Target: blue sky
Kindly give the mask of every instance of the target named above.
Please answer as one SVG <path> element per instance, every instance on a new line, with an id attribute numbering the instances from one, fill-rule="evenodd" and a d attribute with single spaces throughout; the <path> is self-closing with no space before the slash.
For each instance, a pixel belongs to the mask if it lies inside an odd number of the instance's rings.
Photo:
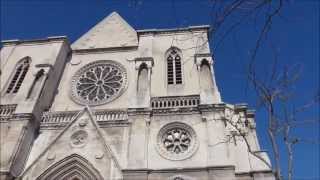
<path id="1" fill-rule="evenodd" d="M 92 1 L 70 0 L 66 1 L 58 0 L 32 0 L 26 1 L 20 0 L 1 0 L 1 40 L 8 39 L 30 39 L 64 35 L 68 37 L 71 43 L 110 13 L 115 10 L 136 29 L 163 28 L 183 27 L 193 25 L 210 24 L 211 17 L 210 13 L 211 7 L 208 0 L 181 1 L 177 0 L 173 3 L 169 0 L 159 1 L 115 1 L 96 0 Z M 319 88 L 319 9 L 320 3 L 316 0 L 291 0 L 283 9 L 281 16 L 274 20 L 269 36 L 269 40 L 277 51 L 281 69 L 285 65 L 302 64 L 302 73 L 299 81 L 295 84 L 294 89 L 297 93 L 294 103 L 298 106 L 304 104 Z M 251 108 L 255 108 L 256 100 L 254 92 L 247 88 L 245 69 L 250 53 L 258 36 L 258 26 L 260 22 L 254 24 L 250 21 L 244 23 L 221 42 L 219 34 L 224 32 L 226 27 L 233 21 L 232 17 L 230 22 L 226 22 L 226 26 L 220 29 L 211 41 L 211 48 L 215 58 L 215 70 L 218 86 L 224 101 L 230 103 L 248 103 Z M 319 144 L 302 143 L 295 147 L 295 171 L 294 178 L 299 179 L 320 179 L 319 168 Z M 257 109 L 257 129 L 262 147 L 267 150 L 271 150 L 264 127 L 266 126 L 266 115 L 261 109 Z M 257 59 L 257 68 L 262 75 L 270 65 L 274 55 L 267 44 L 259 52 Z M 298 128 L 293 132 L 304 138 L 319 138 L 319 123 Z M 303 113 L 300 117 L 320 117 L 318 108 L 311 108 L 309 112 Z M 282 163 L 285 168 L 285 162 L 284 157 Z"/>

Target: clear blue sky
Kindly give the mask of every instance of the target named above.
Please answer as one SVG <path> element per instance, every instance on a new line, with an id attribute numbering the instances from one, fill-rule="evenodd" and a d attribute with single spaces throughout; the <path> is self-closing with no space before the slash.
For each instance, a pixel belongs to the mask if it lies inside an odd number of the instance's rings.
<path id="1" fill-rule="evenodd" d="M 115 10 L 136 29 L 185 27 L 183 26 L 210 24 L 210 12 L 211 8 L 207 0 L 182 1 L 176 0 L 174 4 L 170 1 L 119 1 L 94 0 L 90 1 L 72 0 L 30 0 L 26 1 L 20 0 L 1 0 L 1 40 L 8 39 L 23 39 L 44 38 L 50 36 L 67 35 L 71 43 L 110 13 Z M 279 59 L 282 65 L 299 63 L 303 65 L 303 71 L 300 79 L 294 87 L 297 93 L 295 104 L 301 105 L 308 100 L 319 87 L 319 0 L 291 0 L 289 5 L 285 6 L 281 17 L 274 21 L 270 34 L 270 39 L 279 53 Z M 217 47 L 215 43 L 219 40 L 219 35 L 210 43 L 216 60 L 215 69 L 218 85 L 224 101 L 230 103 L 248 103 L 250 107 L 255 108 L 256 100 L 252 91 L 246 90 L 245 65 L 248 61 L 249 53 L 252 48 L 257 37 L 257 27 L 251 23 L 245 23 L 232 33 Z M 295 171 L 294 178 L 299 179 L 319 179 L 319 144 L 302 143 L 295 148 Z M 264 113 L 258 109 L 257 114 L 257 128 L 261 144 L 264 149 L 271 150 L 265 131 L 266 117 Z M 263 48 L 258 55 L 258 67 L 263 74 L 266 66 L 270 65 L 273 56 L 269 48 Z M 319 123 L 312 126 L 306 126 L 299 128 L 294 132 L 305 138 L 319 138 Z M 314 108 L 309 112 L 301 116 L 319 117 L 319 110 Z M 283 159 L 282 164 L 286 163 Z"/>

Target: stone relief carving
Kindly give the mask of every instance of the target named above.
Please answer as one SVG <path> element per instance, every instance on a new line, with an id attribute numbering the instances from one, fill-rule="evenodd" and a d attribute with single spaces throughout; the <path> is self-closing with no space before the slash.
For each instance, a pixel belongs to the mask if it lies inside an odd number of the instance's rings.
<path id="1" fill-rule="evenodd" d="M 188 176 L 182 175 L 175 175 L 170 177 L 169 176 L 168 180 L 196 180 L 193 178 Z"/>
<path id="2" fill-rule="evenodd" d="M 72 90 L 71 94 L 74 101 L 80 104 L 85 105 L 99 105 L 107 103 L 113 100 L 119 96 L 123 92 L 126 87 L 127 83 L 127 75 L 124 67 L 118 63 L 111 61 L 105 60 L 101 60 L 86 65 L 76 72 L 72 79 Z"/>
<path id="3" fill-rule="evenodd" d="M 87 142 L 88 137 L 88 133 L 86 131 L 82 130 L 79 130 L 75 132 L 71 135 L 70 142 L 72 147 L 77 147 L 77 148 L 85 146 Z"/>
<path id="4" fill-rule="evenodd" d="M 88 118 L 83 118 L 85 119 L 80 119 L 78 124 L 79 124 L 80 127 L 82 127 L 86 126 L 89 120 Z"/>
<path id="5" fill-rule="evenodd" d="M 157 149 L 160 155 L 165 158 L 171 160 L 183 160 L 190 157 L 197 149 L 198 147 L 198 142 L 195 131 L 188 125 L 180 122 L 174 122 L 166 125 L 161 128 L 158 134 L 157 141 Z"/>

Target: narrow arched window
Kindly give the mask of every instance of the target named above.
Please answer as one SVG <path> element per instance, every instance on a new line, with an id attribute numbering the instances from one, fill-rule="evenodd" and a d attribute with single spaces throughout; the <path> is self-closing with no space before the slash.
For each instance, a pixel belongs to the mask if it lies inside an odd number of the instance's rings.
<path id="1" fill-rule="evenodd" d="M 7 89 L 6 93 L 17 93 L 19 90 L 26 75 L 28 71 L 30 64 L 30 58 L 28 57 L 20 61 L 16 66 L 13 76 Z"/>
<path id="2" fill-rule="evenodd" d="M 181 59 L 181 55 L 177 49 L 176 48 L 172 48 L 168 51 L 167 56 L 167 80 L 168 84 L 182 84 L 182 72 Z"/>

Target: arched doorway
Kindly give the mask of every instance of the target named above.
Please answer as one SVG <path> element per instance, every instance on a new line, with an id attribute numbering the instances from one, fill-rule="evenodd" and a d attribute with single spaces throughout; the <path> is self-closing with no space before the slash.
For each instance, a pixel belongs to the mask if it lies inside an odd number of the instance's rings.
<path id="1" fill-rule="evenodd" d="M 73 154 L 63 159 L 49 167 L 48 169 L 37 178 L 37 180 L 102 180 L 103 178 L 99 173 L 92 165 L 89 161 L 79 155 L 75 154 Z"/>

